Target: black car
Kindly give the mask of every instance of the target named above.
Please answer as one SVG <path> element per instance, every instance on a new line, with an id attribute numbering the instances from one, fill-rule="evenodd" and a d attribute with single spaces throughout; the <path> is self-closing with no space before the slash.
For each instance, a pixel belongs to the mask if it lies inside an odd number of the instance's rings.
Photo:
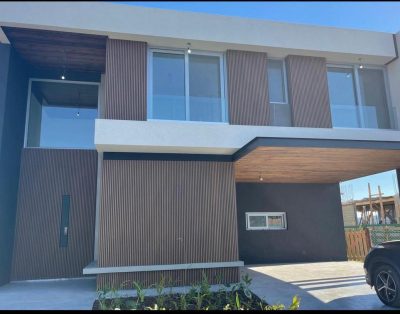
<path id="1" fill-rule="evenodd" d="M 373 286 L 380 300 L 386 305 L 394 307 L 400 307 L 400 241 L 387 241 L 389 242 L 384 242 L 372 248 L 366 257 L 364 263 L 364 268 L 366 276 L 366 281 L 371 287 Z"/>

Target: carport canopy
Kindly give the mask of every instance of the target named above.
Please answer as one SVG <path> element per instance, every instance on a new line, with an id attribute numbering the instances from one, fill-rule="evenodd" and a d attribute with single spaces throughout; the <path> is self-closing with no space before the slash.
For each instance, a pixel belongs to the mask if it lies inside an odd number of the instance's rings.
<path id="1" fill-rule="evenodd" d="M 282 183 L 335 183 L 400 168 L 400 142 L 351 140 L 274 138 L 257 137 L 234 154 L 233 158 L 235 162 L 235 177 L 237 182 Z"/>

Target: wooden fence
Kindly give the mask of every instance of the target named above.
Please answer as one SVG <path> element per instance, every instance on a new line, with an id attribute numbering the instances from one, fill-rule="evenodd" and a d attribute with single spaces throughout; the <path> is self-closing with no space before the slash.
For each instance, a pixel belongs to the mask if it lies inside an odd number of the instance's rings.
<path id="1" fill-rule="evenodd" d="M 364 261 L 365 256 L 367 255 L 371 247 L 371 242 L 369 228 L 353 230 L 346 230 L 345 233 L 347 249 L 347 254 L 348 260 Z"/>

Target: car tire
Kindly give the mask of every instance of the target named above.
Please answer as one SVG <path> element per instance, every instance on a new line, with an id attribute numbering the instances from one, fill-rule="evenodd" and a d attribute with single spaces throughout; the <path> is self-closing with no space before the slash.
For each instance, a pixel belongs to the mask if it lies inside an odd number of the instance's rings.
<path id="1" fill-rule="evenodd" d="M 392 307 L 400 307 L 400 276 L 397 272 L 392 266 L 386 264 L 380 266 L 374 271 L 373 280 L 375 290 L 380 300 L 385 304 Z"/>

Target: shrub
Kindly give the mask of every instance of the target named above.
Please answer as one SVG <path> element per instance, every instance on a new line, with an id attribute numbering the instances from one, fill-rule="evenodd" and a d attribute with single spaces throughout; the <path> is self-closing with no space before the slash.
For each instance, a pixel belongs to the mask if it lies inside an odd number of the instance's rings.
<path id="1" fill-rule="evenodd" d="M 133 282 L 132 286 L 137 292 L 137 297 L 121 297 L 117 292 L 127 284 L 123 283 L 119 289 L 107 287 L 102 290 L 98 290 L 98 298 L 93 305 L 93 309 L 106 310 L 113 310 L 117 309 L 126 310 L 284 310 L 285 306 L 281 304 L 270 305 L 252 292 L 249 287 L 252 280 L 247 274 L 242 277 L 240 282 L 232 285 L 224 285 L 214 292 L 211 289 L 207 276 L 203 273 L 202 280 L 191 287 L 187 293 L 172 293 L 171 289 L 167 294 L 165 291 L 165 279 L 163 276 L 159 282 L 149 287 L 150 288 L 154 287 L 157 295 L 153 297 L 145 295 L 145 289 L 143 285 L 137 282 Z M 300 305 L 300 299 L 294 295 L 291 305 L 287 308 L 290 310 L 297 310 Z"/>

